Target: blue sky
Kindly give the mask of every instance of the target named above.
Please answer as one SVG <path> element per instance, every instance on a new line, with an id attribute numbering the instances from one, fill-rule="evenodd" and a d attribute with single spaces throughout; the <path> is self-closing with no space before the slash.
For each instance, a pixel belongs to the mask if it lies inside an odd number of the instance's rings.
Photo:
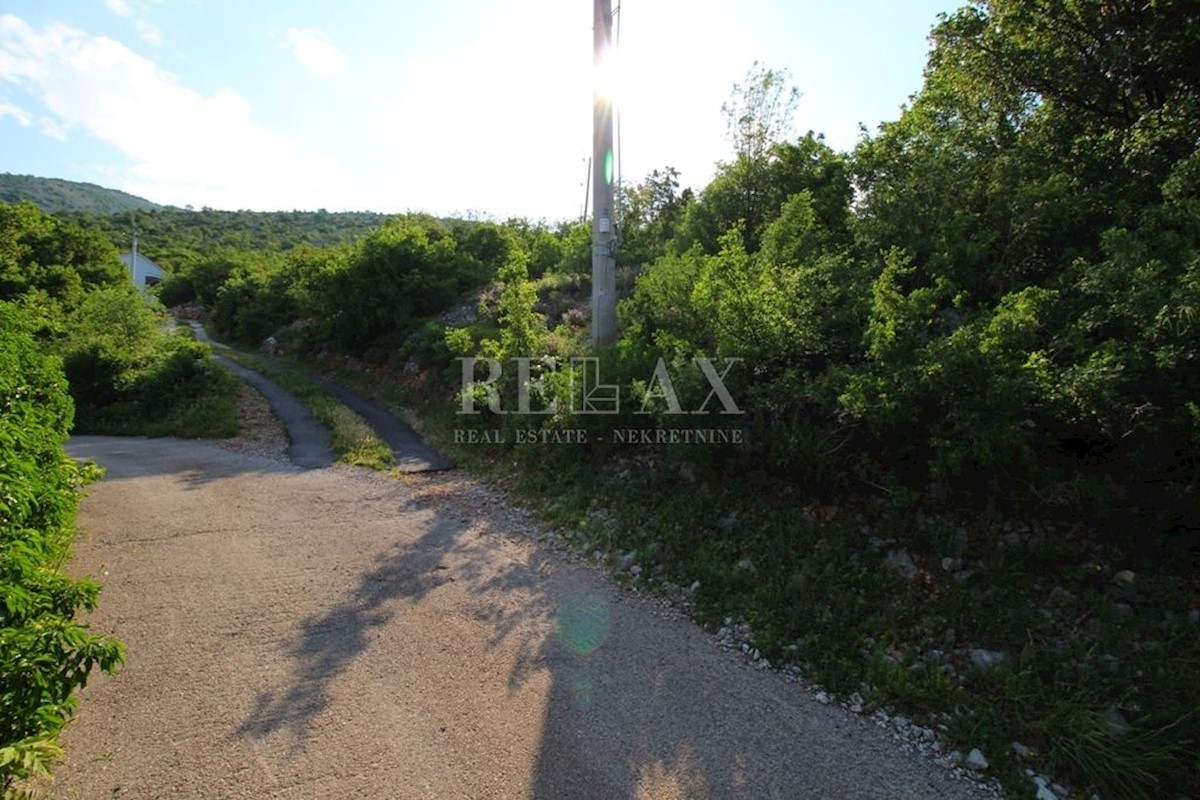
<path id="1" fill-rule="evenodd" d="M 580 214 L 591 142 L 592 0 L 322 0 L 262 3 L 230 0 L 0 0 L 0 171 L 96 182 L 171 205 L 256 210 L 299 209 L 414 211 L 556 220 Z M 938 15 L 963 3 L 947 0 L 616 0 L 620 7 L 621 168 L 627 183 L 667 165 L 680 169 L 684 185 L 700 189 L 730 152 L 720 106 L 755 61 L 787 71 L 801 92 L 794 131 L 820 131 L 839 150 L 854 147 L 860 122 L 871 128 L 898 115 L 901 104 L 920 87 L 929 30 Z"/>

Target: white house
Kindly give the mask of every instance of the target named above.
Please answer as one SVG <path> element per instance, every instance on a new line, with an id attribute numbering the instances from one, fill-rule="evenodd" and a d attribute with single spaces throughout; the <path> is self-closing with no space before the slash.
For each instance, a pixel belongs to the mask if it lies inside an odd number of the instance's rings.
<path id="1" fill-rule="evenodd" d="M 121 260 L 130 270 L 131 276 L 138 289 L 147 288 L 156 284 L 162 280 L 164 273 L 163 269 L 150 259 L 135 252 L 119 254 Z"/>

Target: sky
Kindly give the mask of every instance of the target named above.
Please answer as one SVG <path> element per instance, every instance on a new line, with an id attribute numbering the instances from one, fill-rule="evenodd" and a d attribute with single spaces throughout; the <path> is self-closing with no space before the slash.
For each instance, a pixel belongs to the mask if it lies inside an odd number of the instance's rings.
<path id="1" fill-rule="evenodd" d="M 294 0 L 0 0 L 0 172 L 56 177 L 117 188 L 163 204 L 224 209 L 406 212 L 555 221 L 581 214 L 592 138 L 592 0 Z M 853 149 L 861 130 L 898 117 L 902 105 L 920 88 L 930 29 L 939 15 L 963 4 L 952 0 L 614 0 L 618 36 L 616 101 L 619 115 L 621 180 L 634 185 L 655 168 L 677 168 L 683 185 L 700 190 L 732 152 L 720 107 L 755 62 L 786 72 L 802 94 L 792 124 L 796 136 L 813 129 L 838 150 Z"/>

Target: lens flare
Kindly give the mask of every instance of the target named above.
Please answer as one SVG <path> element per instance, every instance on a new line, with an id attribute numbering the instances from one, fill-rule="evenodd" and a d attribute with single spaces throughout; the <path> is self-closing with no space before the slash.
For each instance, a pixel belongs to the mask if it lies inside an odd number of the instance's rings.
<path id="1" fill-rule="evenodd" d="M 557 635 L 564 648 L 571 653 L 578 656 L 587 656 L 592 654 L 602 645 L 609 635 L 611 623 L 609 610 L 606 602 L 600 597 L 584 593 L 570 595 L 564 599 L 556 614 L 556 623 Z"/>
<path id="2" fill-rule="evenodd" d="M 577 675 L 570 681 L 570 691 L 572 704 L 575 710 L 581 713 L 589 712 L 592 708 L 595 683 L 589 675 Z"/>

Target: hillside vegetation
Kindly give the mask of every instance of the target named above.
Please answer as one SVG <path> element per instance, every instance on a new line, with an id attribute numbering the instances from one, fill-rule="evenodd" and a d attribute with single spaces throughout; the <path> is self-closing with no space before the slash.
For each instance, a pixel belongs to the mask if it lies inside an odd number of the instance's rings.
<path id="1" fill-rule="evenodd" d="M 66 211 L 103 215 L 134 211 L 152 211 L 163 207 L 145 199 L 117 190 L 102 187 L 94 184 L 70 181 L 60 179 L 2 173 L 0 177 L 0 202 L 15 204 L 28 201 L 33 203 L 48 214 Z"/>

